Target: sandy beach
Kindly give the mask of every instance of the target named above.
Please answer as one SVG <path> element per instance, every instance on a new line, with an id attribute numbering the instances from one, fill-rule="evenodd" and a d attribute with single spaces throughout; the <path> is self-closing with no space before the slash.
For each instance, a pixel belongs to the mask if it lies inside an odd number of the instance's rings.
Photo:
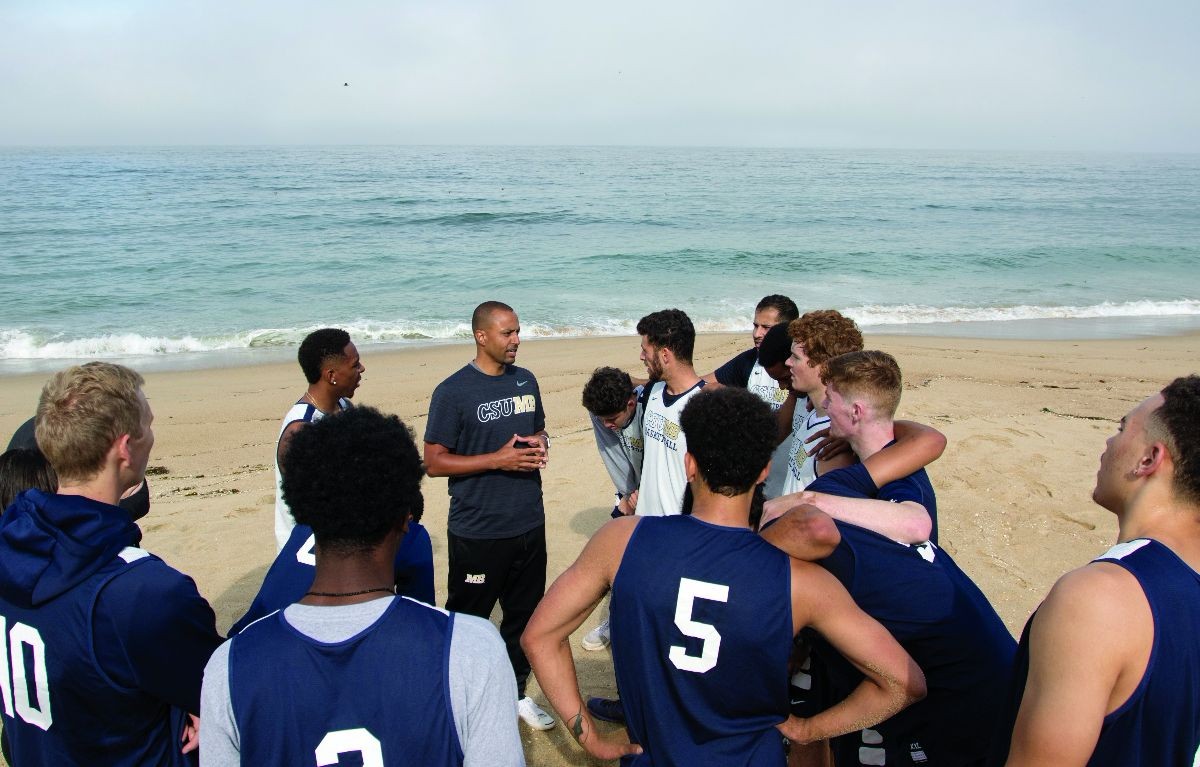
<path id="1" fill-rule="evenodd" d="M 1089 500 L 1099 455 L 1116 422 L 1132 406 L 1176 376 L 1197 371 L 1200 335 L 1110 341 L 1024 341 L 868 336 L 867 345 L 896 355 L 906 378 L 899 416 L 933 424 L 950 438 L 945 456 L 929 469 L 938 496 L 941 543 L 982 588 L 1014 634 L 1058 576 L 1106 549 L 1116 538 L 1114 518 Z M 156 444 L 150 462 L 152 509 L 143 522 L 144 546 L 193 578 L 215 609 L 222 632 L 247 608 L 273 556 L 273 450 L 281 416 L 305 389 L 297 364 L 285 364 L 148 374 L 146 389 L 155 413 Z M 538 374 L 554 444 L 544 479 L 550 580 L 568 566 L 611 509 L 611 487 L 597 454 L 579 392 L 594 366 L 611 363 L 641 376 L 637 337 L 524 341 L 517 362 Z M 384 352 L 361 348 L 367 373 L 355 401 L 398 414 L 422 437 L 431 389 L 473 355 L 473 346 L 463 344 Z M 9 434 L 32 413 L 45 375 L 0 377 L 0 433 Z M 561 726 L 544 734 L 522 729 L 529 765 L 591 764 Z M 446 480 L 427 479 L 425 521 L 434 542 L 439 602 L 444 601 Z M 609 654 L 576 650 L 576 659 L 585 695 L 614 693 Z M 748 334 L 700 336 L 695 367 L 706 372 L 748 345 Z M 530 693 L 545 703 L 533 684 Z"/>

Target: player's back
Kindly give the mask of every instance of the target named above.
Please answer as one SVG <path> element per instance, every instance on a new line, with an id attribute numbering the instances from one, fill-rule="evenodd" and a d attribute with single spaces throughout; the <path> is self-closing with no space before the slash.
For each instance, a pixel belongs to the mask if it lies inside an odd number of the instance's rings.
<path id="1" fill-rule="evenodd" d="M 463 763 L 450 700 L 448 663 L 454 615 L 406 598 L 394 598 L 374 624 L 342 642 L 321 642 L 289 626 L 283 611 L 262 619 L 231 640 L 229 654 L 230 703 L 240 736 L 242 764 L 310 764 L 314 751 L 320 764 L 337 764 L 339 752 L 359 751 L 365 764 L 409 763 L 426 765 Z M 344 608 L 319 608 L 331 612 Z"/>
<path id="2" fill-rule="evenodd" d="M 842 540 L 834 554 L 820 563 L 841 581 L 862 609 L 886 627 L 926 673 L 928 696 L 876 727 L 890 744 L 894 738 L 905 751 L 927 756 L 934 764 L 972 764 L 986 755 L 993 728 L 1002 711 L 1002 697 L 995 692 L 1004 688 L 1010 675 L 1017 645 L 984 595 L 946 552 L 931 544 L 909 546 L 894 542 L 872 531 L 838 521 Z M 818 640 L 816 652 L 837 678 L 831 700 L 840 698 L 857 684 L 862 674 L 851 668 L 824 643 Z"/>
<path id="3" fill-rule="evenodd" d="M 614 581 L 611 618 L 614 664 L 631 737 L 642 745 L 645 753 L 632 762 L 639 765 L 779 765 L 783 760 L 781 737 L 773 727 L 787 718 L 787 664 L 792 638 L 789 558 L 748 529 L 717 526 L 692 517 L 641 518 L 630 539 Z"/>

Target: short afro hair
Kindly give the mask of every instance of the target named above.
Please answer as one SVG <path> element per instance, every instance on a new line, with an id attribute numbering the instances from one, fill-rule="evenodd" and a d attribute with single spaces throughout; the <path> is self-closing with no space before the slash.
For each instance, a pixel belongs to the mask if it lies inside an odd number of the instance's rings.
<path id="1" fill-rule="evenodd" d="M 790 355 L 791 341 L 788 332 L 788 324 L 779 324 L 770 328 L 763 338 L 757 353 L 758 363 L 765 368 L 770 368 L 785 362 Z"/>
<path id="2" fill-rule="evenodd" d="M 1149 422 L 1151 435 L 1164 442 L 1172 458 L 1175 467 L 1173 489 L 1181 500 L 1194 505 L 1200 505 L 1200 377 L 1194 374 L 1176 379 L 1162 390 L 1163 404 L 1151 414 Z"/>
<path id="3" fill-rule="evenodd" d="M 311 527 L 321 548 L 349 553 L 374 548 L 392 530 L 403 524 L 410 515 L 419 516 L 423 506 L 420 486 L 424 470 L 410 429 L 396 415 L 385 415 L 372 407 L 353 407 L 315 421 L 296 432 L 282 460 L 282 494 L 297 522 Z"/>
<path id="4" fill-rule="evenodd" d="M 687 452 L 693 456 L 702 479 L 711 491 L 731 497 L 747 493 L 756 485 L 774 450 L 776 433 L 775 416 L 771 408 L 756 395 L 744 389 L 725 387 L 714 387 L 700 392 L 687 403 L 680 417 L 680 424 L 686 437 Z"/>
<path id="5" fill-rule="evenodd" d="M 788 297 L 777 294 L 771 294 L 760 300 L 755 309 L 756 313 L 769 309 L 773 309 L 777 312 L 780 324 L 787 324 L 799 317 L 799 310 L 796 304 Z"/>
<path id="6" fill-rule="evenodd" d="M 863 336 L 853 320 L 832 309 L 809 311 L 788 325 L 788 332 L 792 340 L 802 346 L 806 355 L 813 366 L 819 366 L 836 356 L 862 350 L 864 346 Z"/>
<path id="7" fill-rule="evenodd" d="M 684 362 L 691 363 L 694 351 L 695 331 L 693 324 L 687 314 L 678 309 L 665 309 L 646 315 L 638 323 L 636 329 L 639 335 L 645 336 L 650 344 L 658 348 L 670 350 L 675 357 Z"/>
<path id="8" fill-rule="evenodd" d="M 610 416 L 624 411 L 634 390 L 631 377 L 627 372 L 613 367 L 599 367 L 594 370 L 592 375 L 585 385 L 582 394 L 582 405 L 592 414 L 599 417 Z"/>
<path id="9" fill-rule="evenodd" d="M 311 332 L 301 343 L 298 353 L 298 362 L 309 384 L 316 383 L 321 377 L 322 371 L 327 361 L 333 358 L 345 358 L 345 348 L 351 343 L 349 334 L 345 330 L 334 328 L 324 328 Z"/>

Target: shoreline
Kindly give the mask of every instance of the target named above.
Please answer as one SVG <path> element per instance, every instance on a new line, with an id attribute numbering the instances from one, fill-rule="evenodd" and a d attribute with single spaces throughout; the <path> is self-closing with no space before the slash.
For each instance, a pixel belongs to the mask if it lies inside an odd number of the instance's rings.
<path id="1" fill-rule="evenodd" d="M 1120 416 L 1172 379 L 1200 369 L 1200 334 L 1112 340 L 1040 341 L 867 334 L 866 345 L 896 355 L 906 379 L 898 416 L 931 424 L 947 435 L 949 447 L 928 471 L 937 493 L 941 545 L 978 584 L 1012 632 L 1017 633 L 1056 578 L 1106 551 L 1117 540 L 1115 518 L 1089 500 L 1100 455 Z M 192 577 L 215 611 L 222 632 L 246 609 L 273 558 L 274 447 L 282 415 L 304 390 L 304 380 L 293 358 L 284 361 L 215 369 L 146 372 L 146 392 L 154 410 L 156 442 L 150 460 L 151 511 L 141 522 L 144 547 Z M 517 361 L 538 376 L 553 442 L 549 467 L 543 472 L 550 582 L 572 563 L 592 533 L 608 521 L 613 491 L 594 444 L 591 426 L 578 398 L 591 369 L 607 363 L 642 375 L 636 337 L 526 340 Z M 467 342 L 385 352 L 363 347 L 366 376 L 354 400 L 398 415 L 422 438 L 432 388 L 474 355 Z M 45 374 L 0 377 L 0 433 L 9 434 L 34 411 Z M 425 525 L 433 541 L 438 604 L 445 601 L 447 480 L 425 479 Z M 561 726 L 545 733 L 521 732 L 530 765 L 590 764 Z M 597 621 L 590 616 L 572 640 L 584 695 L 615 694 L 610 654 L 584 652 L 576 643 Z M 749 333 L 699 335 L 694 356 L 698 372 L 707 372 L 749 346 Z M 545 701 L 535 684 L 530 695 Z"/>
<path id="2" fill-rule="evenodd" d="M 1102 341 L 1161 338 L 1200 335 L 1200 315 L 1172 315 L 1168 316 L 1016 319 L 874 325 L 859 323 L 864 335 L 909 338 L 957 338 L 969 340 L 1070 341 Z M 294 361 L 298 344 L 164 353 L 146 355 L 114 355 L 49 358 L 36 357 L 0 359 L 0 380 L 14 376 L 48 374 L 70 365 L 97 359 L 119 363 L 144 372 L 177 372 L 249 367 Z M 470 337 L 374 342 L 356 339 L 356 346 L 372 354 L 416 351 L 470 343 Z M 606 334 L 526 336 L 522 342 L 562 341 L 636 338 L 634 332 L 622 334 Z M 738 335 L 737 331 L 698 331 L 698 337 Z"/>

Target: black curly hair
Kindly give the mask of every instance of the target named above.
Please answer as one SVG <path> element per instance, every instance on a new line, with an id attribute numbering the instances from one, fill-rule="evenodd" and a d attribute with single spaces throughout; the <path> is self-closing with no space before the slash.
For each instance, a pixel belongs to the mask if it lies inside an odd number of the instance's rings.
<path id="1" fill-rule="evenodd" d="M 744 389 L 723 387 L 703 390 L 689 401 L 680 417 L 680 424 L 686 437 L 687 451 L 696 461 L 698 470 L 706 485 L 714 492 L 731 497 L 747 493 L 755 486 L 763 469 L 767 466 L 775 447 L 775 417 L 770 407 L 757 396 Z"/>
<path id="2" fill-rule="evenodd" d="M 594 370 L 592 375 L 585 385 L 582 394 L 582 405 L 591 413 L 599 417 L 611 416 L 625 410 L 633 391 L 632 379 L 627 372 L 613 367 L 599 367 Z"/>
<path id="3" fill-rule="evenodd" d="M 693 354 L 695 338 L 695 329 L 688 315 L 679 309 L 666 309 L 644 316 L 638 323 L 636 329 L 639 335 L 646 336 L 650 344 L 658 348 L 669 349 L 675 357 L 684 362 L 691 363 Z"/>
<path id="4" fill-rule="evenodd" d="M 420 486 L 424 470 L 410 429 L 396 415 L 386 415 L 374 408 L 361 406 L 330 415 L 297 431 L 282 461 L 282 494 L 297 522 L 312 527 L 319 545 L 324 549 L 349 553 L 370 549 L 379 544 L 387 533 L 424 508 Z"/>
<path id="5" fill-rule="evenodd" d="M 346 346 L 352 342 L 349 335 L 345 330 L 334 328 L 323 328 L 310 333 L 302 342 L 298 351 L 298 361 L 308 383 L 312 384 L 320 379 L 324 363 L 331 358 L 344 358 Z"/>
<path id="6" fill-rule="evenodd" d="M 1163 404 L 1153 412 L 1150 418 L 1151 432 L 1166 444 L 1175 466 L 1173 486 L 1176 493 L 1183 501 L 1200 506 L 1200 376 L 1194 374 L 1184 377 L 1179 377 L 1162 390 Z"/>

